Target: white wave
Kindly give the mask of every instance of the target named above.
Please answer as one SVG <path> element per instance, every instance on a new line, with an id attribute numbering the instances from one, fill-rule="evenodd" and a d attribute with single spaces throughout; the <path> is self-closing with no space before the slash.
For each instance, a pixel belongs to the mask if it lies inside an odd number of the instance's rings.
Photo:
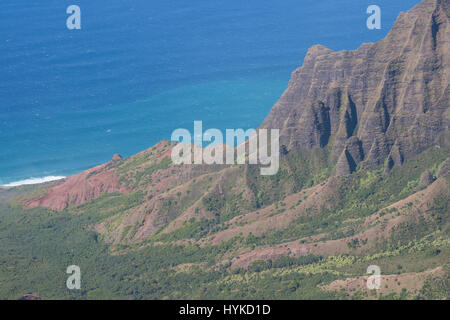
<path id="1" fill-rule="evenodd" d="M 19 181 L 14 182 L 4 185 L 1 186 L 3 187 L 14 187 L 24 185 L 40 184 L 41 183 L 53 181 L 62 179 L 66 178 L 63 176 L 45 176 L 47 177 L 35 178 L 31 178 Z"/>

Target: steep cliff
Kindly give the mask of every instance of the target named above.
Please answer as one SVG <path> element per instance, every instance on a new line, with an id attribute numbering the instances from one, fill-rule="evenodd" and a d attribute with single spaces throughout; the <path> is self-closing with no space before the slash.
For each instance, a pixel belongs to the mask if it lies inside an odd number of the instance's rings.
<path id="1" fill-rule="evenodd" d="M 293 72 L 288 88 L 267 117 L 262 128 L 281 128 L 281 143 L 291 149 L 307 150 L 316 147 L 327 147 L 338 162 L 336 173 L 341 176 L 352 172 L 361 161 L 363 165 L 376 165 L 385 164 L 387 171 L 420 153 L 433 144 L 448 143 L 448 132 L 450 125 L 449 94 L 449 62 L 450 31 L 448 23 L 449 17 L 449 2 L 444 0 L 425 0 L 407 13 L 401 13 L 386 38 L 376 43 L 365 43 L 358 50 L 336 52 L 319 45 L 310 48 L 304 60 L 303 66 Z"/>

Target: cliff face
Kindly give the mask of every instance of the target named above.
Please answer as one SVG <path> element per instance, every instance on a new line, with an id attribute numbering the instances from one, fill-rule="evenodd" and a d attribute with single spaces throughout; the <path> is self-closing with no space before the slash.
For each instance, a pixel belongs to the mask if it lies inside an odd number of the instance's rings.
<path id="1" fill-rule="evenodd" d="M 400 14 L 393 28 L 386 38 L 376 43 L 363 44 L 358 50 L 334 52 L 320 45 L 310 48 L 305 58 L 303 66 L 293 72 L 288 88 L 263 123 L 263 128 L 280 128 L 281 144 L 290 149 L 306 150 L 316 147 L 328 147 L 333 158 L 338 160 L 336 171 L 337 175 L 349 174 L 361 161 L 365 165 L 379 165 L 385 163 L 387 170 L 418 154 L 433 144 L 448 141 L 448 130 L 450 126 L 449 95 L 449 2 L 445 0 L 425 0 L 407 13 Z"/>

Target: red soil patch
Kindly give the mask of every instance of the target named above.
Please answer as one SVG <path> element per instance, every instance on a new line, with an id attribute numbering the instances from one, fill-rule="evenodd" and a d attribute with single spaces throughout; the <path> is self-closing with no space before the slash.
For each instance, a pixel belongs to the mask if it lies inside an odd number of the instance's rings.
<path id="1" fill-rule="evenodd" d="M 39 207 L 47 207 L 53 210 L 60 211 L 65 209 L 70 205 L 79 205 L 96 198 L 105 193 L 111 193 L 115 192 L 126 193 L 129 191 L 127 187 L 119 186 L 118 178 L 114 175 L 115 169 L 108 169 L 113 162 L 111 161 L 107 163 L 93 168 L 76 175 L 64 179 L 61 183 L 49 188 L 45 194 L 37 198 L 22 200 L 25 205 L 30 208 Z"/>
<path id="2" fill-rule="evenodd" d="M 388 238 L 401 223 L 406 222 L 420 215 L 424 215 L 429 208 L 434 197 L 444 190 L 449 188 L 444 178 L 440 178 L 427 188 L 412 195 L 368 217 L 362 225 L 365 230 L 356 235 L 335 240 L 315 241 L 311 243 L 301 243 L 297 240 L 270 247 L 262 248 L 257 248 L 251 251 L 241 251 L 240 256 L 232 261 L 232 268 L 247 268 L 253 260 L 274 260 L 286 255 L 297 257 L 309 254 L 320 255 L 326 255 L 350 253 L 360 253 L 376 244 L 377 239 L 383 239 Z M 349 248 L 348 243 L 355 239 L 359 239 L 359 247 L 354 249 Z M 381 215 L 381 213 L 395 207 L 400 208 L 400 216 L 395 212 Z M 212 243 L 220 243 L 221 238 L 216 237 Z M 408 203 L 414 203 L 412 207 L 407 206 Z M 384 218 L 387 222 L 383 225 Z M 316 237 L 309 240 L 316 240 Z M 381 221 L 376 219 L 381 217 Z M 239 230 L 243 230 L 242 226 Z"/>

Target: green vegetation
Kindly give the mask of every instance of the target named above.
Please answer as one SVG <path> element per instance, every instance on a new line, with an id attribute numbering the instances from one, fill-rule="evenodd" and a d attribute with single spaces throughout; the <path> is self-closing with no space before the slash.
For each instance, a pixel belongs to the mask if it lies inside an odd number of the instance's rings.
<path id="1" fill-rule="evenodd" d="M 380 266 L 383 274 L 419 273 L 442 266 L 448 276 L 450 256 L 449 196 L 447 190 L 443 190 L 428 201 L 426 214 L 399 223 L 397 229 L 391 231 L 389 237 L 369 240 L 359 237 L 369 226 L 363 224 L 366 218 L 377 213 L 376 223 L 387 228 L 389 219 L 406 215 L 416 209 L 417 204 L 412 200 L 397 208 L 382 209 L 416 192 L 421 173 L 426 169 L 435 172 L 441 162 L 449 156 L 448 150 L 433 148 L 386 175 L 380 169 L 362 170 L 342 179 L 336 186 L 338 197 L 329 203 L 310 207 L 286 229 L 265 232 L 258 236 L 252 233 L 236 236 L 218 245 L 197 242 L 229 228 L 230 220 L 254 209 L 275 203 L 271 216 L 282 215 L 288 210 L 294 210 L 307 199 L 306 194 L 292 204 L 285 200 L 286 195 L 322 181 L 329 174 L 318 169 L 308 173 L 300 170 L 293 174 L 281 171 L 276 177 L 251 177 L 256 173 L 249 169 L 249 189 L 255 197 L 249 199 L 229 188 L 224 190 L 224 197 L 212 190 L 199 202 L 203 190 L 193 184 L 188 190 L 175 190 L 160 201 L 160 213 L 163 218 L 172 219 L 178 215 L 178 210 L 188 208 L 198 201 L 211 217 L 206 219 L 190 218 L 174 231 L 165 234 L 163 227 L 141 243 L 129 242 L 145 221 L 140 220 L 125 226 L 117 237 L 122 244 L 107 244 L 103 235 L 95 232 L 93 227 L 103 222 L 107 231 L 114 232 L 130 211 L 149 199 L 147 192 L 139 191 L 127 194 L 111 193 L 77 207 L 70 207 L 60 213 L 41 208 L 26 209 L 12 200 L 31 191 L 39 194 L 43 188 L 23 187 L 10 190 L 0 190 L 0 299 L 16 299 L 26 294 L 33 294 L 48 299 L 211 299 L 358 299 L 365 298 L 394 299 L 441 299 L 450 297 L 448 278 L 432 275 L 414 292 L 406 289 L 383 295 L 373 292 L 325 291 L 323 287 L 335 280 L 365 275 L 367 266 L 373 264 Z M 344 246 L 348 253 L 298 256 L 286 255 L 273 260 L 253 260 L 246 269 L 233 264 L 241 255 L 250 250 L 281 244 L 291 241 L 312 246 L 327 240 L 337 240 L 347 238 Z M 74 264 L 80 266 L 82 273 L 82 289 L 78 291 L 66 289 L 66 267 Z M 327 161 L 325 153 L 319 153 L 314 160 L 292 155 L 283 160 L 310 164 L 318 162 L 317 169 Z M 145 169 L 147 173 L 166 168 L 170 164 L 164 160 Z M 133 182 L 146 180 L 147 174 L 141 173 Z M 207 187 L 206 179 L 197 179 L 198 186 Z"/>
<path id="2" fill-rule="evenodd" d="M 448 150 L 431 148 L 414 159 L 407 162 L 402 166 L 394 168 L 390 174 L 383 174 L 383 168 L 371 170 L 361 170 L 348 177 L 343 178 L 338 187 L 339 198 L 334 201 L 331 209 L 325 207 L 308 209 L 306 215 L 301 217 L 287 229 L 274 231 L 263 235 L 254 241 L 256 245 L 272 245 L 323 233 L 329 234 L 326 239 L 338 239 L 353 236 L 363 219 L 392 204 L 403 199 L 417 191 L 416 189 L 421 173 L 426 170 L 441 163 L 450 155 Z M 410 237 L 415 238 L 420 237 L 429 232 L 448 224 L 449 200 L 449 196 L 444 189 L 442 194 L 438 195 L 430 212 L 435 221 L 426 221 L 422 219 L 413 224 L 409 223 L 403 230 L 403 240 L 399 239 L 394 240 L 408 241 Z M 359 244 L 348 244 L 355 249 Z M 398 211 L 394 207 L 391 212 Z M 275 212 L 271 215 L 279 214 L 281 212 Z M 412 203 L 407 205 L 412 209 Z"/>
<path id="3" fill-rule="evenodd" d="M 119 178 L 119 182 L 129 187 L 135 188 L 143 184 L 147 184 L 152 182 L 151 175 L 159 170 L 164 170 L 170 167 L 171 163 L 170 157 L 166 156 L 161 160 L 157 162 L 152 162 L 150 157 L 151 155 L 144 154 L 131 161 L 122 162 L 118 167 L 117 172 Z M 127 173 L 131 171 L 135 172 L 131 176 Z"/>

